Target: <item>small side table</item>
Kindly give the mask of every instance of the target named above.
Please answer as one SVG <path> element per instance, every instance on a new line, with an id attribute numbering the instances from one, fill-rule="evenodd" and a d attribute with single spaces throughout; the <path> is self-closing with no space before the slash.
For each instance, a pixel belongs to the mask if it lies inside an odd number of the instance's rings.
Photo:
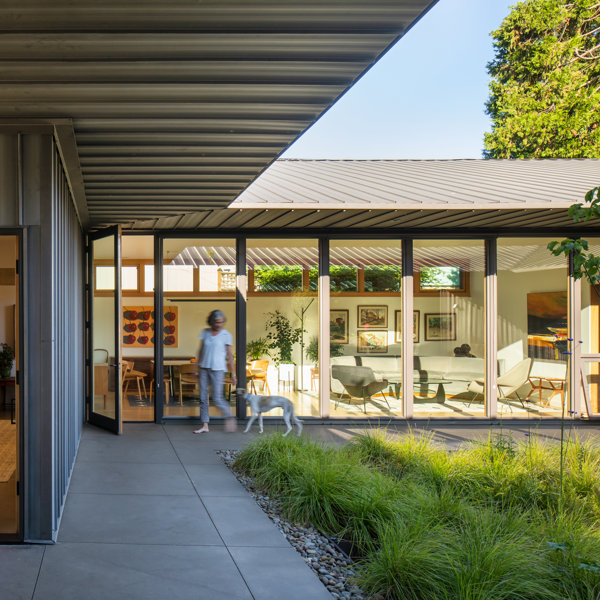
<path id="1" fill-rule="evenodd" d="M 543 407 L 548 407 L 554 396 L 560 395 L 561 401 L 561 406 L 564 404 L 565 380 L 560 378 L 548 378 L 535 376 L 531 376 L 528 381 L 532 388 L 526 398 L 527 401 L 536 389 L 539 393 L 539 404 Z M 543 403 L 542 394 L 542 390 L 547 390 L 551 392 L 545 403 Z"/>
<path id="2" fill-rule="evenodd" d="M 6 405 L 6 387 L 15 387 L 15 377 L 10 377 L 8 378 L 0 378 L 0 387 L 2 387 L 3 399 L 3 405 Z M 11 424 L 15 424 L 15 406 L 16 398 L 13 398 L 10 405 L 11 409 Z"/>

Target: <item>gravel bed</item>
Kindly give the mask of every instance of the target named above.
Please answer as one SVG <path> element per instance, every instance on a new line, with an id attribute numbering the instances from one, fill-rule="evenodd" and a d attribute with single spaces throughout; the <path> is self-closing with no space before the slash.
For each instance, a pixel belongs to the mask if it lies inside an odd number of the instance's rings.
<path id="1" fill-rule="evenodd" d="M 335 539 L 327 536 L 312 527 L 305 528 L 286 521 L 281 514 L 281 505 L 279 501 L 262 493 L 254 487 L 253 480 L 234 468 L 233 464 L 238 454 L 238 451 L 225 450 L 217 452 L 237 478 L 266 514 L 286 537 L 289 542 L 300 554 L 304 560 L 313 570 L 331 594 L 333 598 L 341 600 L 366 600 L 367 596 L 350 580 L 354 572 L 353 561 L 335 547 Z"/>

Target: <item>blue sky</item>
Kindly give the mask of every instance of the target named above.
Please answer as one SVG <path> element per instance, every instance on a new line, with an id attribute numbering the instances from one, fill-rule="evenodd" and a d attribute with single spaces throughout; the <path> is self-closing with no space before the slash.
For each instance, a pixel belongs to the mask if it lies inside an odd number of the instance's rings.
<path id="1" fill-rule="evenodd" d="M 435 159 L 482 158 L 483 133 L 490 130 L 490 120 L 485 114 L 484 104 L 488 97 L 488 76 L 485 65 L 494 57 L 490 32 L 498 27 L 517 0 L 441 0 L 351 89 L 318 121 L 283 154 L 283 158 L 354 158 Z"/>

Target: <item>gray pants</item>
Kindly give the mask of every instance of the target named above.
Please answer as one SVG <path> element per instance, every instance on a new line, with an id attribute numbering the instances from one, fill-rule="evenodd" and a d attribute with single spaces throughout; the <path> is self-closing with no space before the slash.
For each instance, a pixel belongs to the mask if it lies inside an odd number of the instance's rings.
<path id="1" fill-rule="evenodd" d="M 223 385 L 224 371 L 217 371 L 205 368 L 199 368 L 199 375 L 200 407 L 200 416 L 203 423 L 209 423 L 209 411 L 208 392 L 209 384 L 212 389 L 212 398 L 215 404 L 221 411 L 224 417 L 228 417 L 232 416 L 228 403 L 224 400 L 223 391 Z"/>

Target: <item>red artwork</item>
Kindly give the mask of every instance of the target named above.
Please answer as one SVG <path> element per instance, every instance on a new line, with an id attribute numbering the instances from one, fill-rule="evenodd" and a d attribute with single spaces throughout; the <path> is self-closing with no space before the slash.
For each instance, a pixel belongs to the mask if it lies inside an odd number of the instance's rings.
<path id="1" fill-rule="evenodd" d="M 123 345 L 129 347 L 147 347 L 149 348 L 154 346 L 156 332 L 155 321 L 155 313 L 152 307 L 136 306 L 123 307 Z M 163 336 L 163 342 L 165 346 L 173 347 L 177 347 L 178 343 L 177 330 L 178 310 L 177 306 L 164 307 L 162 329 L 158 334 Z"/>

